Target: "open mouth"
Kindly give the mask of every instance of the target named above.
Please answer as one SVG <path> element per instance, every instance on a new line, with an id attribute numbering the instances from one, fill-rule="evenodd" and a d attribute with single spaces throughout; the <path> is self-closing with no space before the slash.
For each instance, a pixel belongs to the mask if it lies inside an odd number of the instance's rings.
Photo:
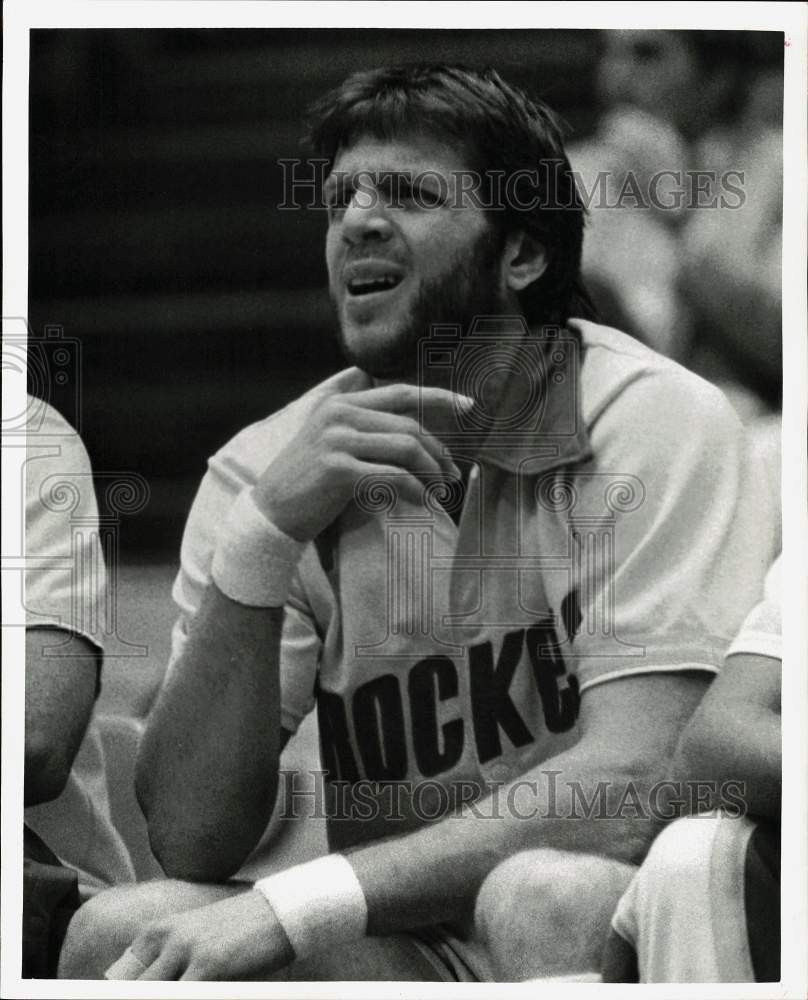
<path id="1" fill-rule="evenodd" d="M 402 279 L 400 275 L 386 274 L 373 277 L 359 278 L 354 278 L 348 281 L 347 288 L 349 295 L 356 297 L 364 296 L 376 293 L 389 291 L 399 285 Z"/>

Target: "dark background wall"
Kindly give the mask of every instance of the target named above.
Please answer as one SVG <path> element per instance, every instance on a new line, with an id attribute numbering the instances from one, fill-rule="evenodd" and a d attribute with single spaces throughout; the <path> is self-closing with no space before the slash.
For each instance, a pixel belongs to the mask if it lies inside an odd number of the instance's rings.
<path id="1" fill-rule="evenodd" d="M 395 62 L 446 60 L 495 65 L 509 78 L 546 97 L 579 134 L 590 126 L 595 109 L 591 85 L 597 34 L 579 31 L 253 30 L 41 30 L 32 32 L 30 103 L 30 324 L 35 338 L 54 325 L 79 353 L 63 385 L 49 385 L 52 401 L 79 426 L 96 469 L 137 471 L 149 481 L 152 498 L 143 513 L 128 519 L 121 538 L 124 550 L 141 554 L 177 552 L 182 523 L 209 454 L 246 423 L 265 416 L 340 366 L 333 340 L 322 249 L 325 221 L 319 211 L 277 212 L 284 195 L 280 159 L 303 155 L 299 142 L 306 105 L 353 70 Z"/>
<path id="2" fill-rule="evenodd" d="M 595 81 L 601 35 L 594 31 L 266 30 L 59 30 L 31 31 L 29 316 L 33 349 L 51 358 L 51 372 L 38 387 L 80 429 L 97 472 L 135 471 L 147 479 L 152 496 L 145 510 L 121 524 L 121 547 L 126 558 L 176 558 L 183 522 L 209 455 L 241 427 L 272 412 L 341 365 L 333 339 L 323 254 L 325 220 L 319 211 L 277 211 L 284 198 L 281 159 L 304 155 L 299 142 L 306 105 L 353 70 L 399 62 L 444 60 L 495 66 L 510 80 L 545 98 L 567 121 L 572 139 L 581 139 L 595 128 L 600 104 Z M 58 345 L 71 348 L 57 363 Z"/>

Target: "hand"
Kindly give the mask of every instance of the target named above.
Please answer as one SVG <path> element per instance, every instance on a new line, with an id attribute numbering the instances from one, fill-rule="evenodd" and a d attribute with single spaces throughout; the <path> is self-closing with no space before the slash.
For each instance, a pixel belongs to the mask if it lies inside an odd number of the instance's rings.
<path id="1" fill-rule="evenodd" d="M 268 902 L 258 891 L 250 890 L 211 904 L 154 921 L 135 940 L 130 949 L 135 959 L 145 967 L 127 971 L 111 967 L 110 978 L 162 981 L 240 980 L 265 977 L 292 962 L 295 956 L 287 937 Z"/>
<path id="2" fill-rule="evenodd" d="M 421 497 L 421 487 L 416 475 L 449 475 L 460 479 L 459 471 L 434 434 L 425 431 L 418 420 L 419 409 L 434 427 L 455 427 L 457 407 L 471 409 L 473 400 L 444 389 L 401 384 L 341 393 L 338 380 L 333 391 L 322 395 L 297 435 L 265 470 L 254 490 L 254 499 L 267 518 L 288 535 L 300 541 L 310 541 L 336 519 L 353 496 L 357 484 L 366 474 L 395 475 L 398 489 L 415 500 Z"/>

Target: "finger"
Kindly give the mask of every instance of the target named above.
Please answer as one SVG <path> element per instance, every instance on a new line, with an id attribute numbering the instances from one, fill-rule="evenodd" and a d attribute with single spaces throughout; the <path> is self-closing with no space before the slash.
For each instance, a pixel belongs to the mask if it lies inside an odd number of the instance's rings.
<path id="1" fill-rule="evenodd" d="M 457 414 L 458 410 L 467 411 L 474 406 L 474 400 L 470 397 L 443 388 L 422 386 L 397 383 L 397 384 L 370 389 L 360 392 L 347 393 L 344 398 L 355 405 L 388 412 L 412 414 L 423 413 L 434 413 L 448 416 Z"/>
<path id="2" fill-rule="evenodd" d="M 338 373 L 319 385 L 315 391 L 320 394 L 325 395 L 341 394 L 364 391 L 373 387 L 373 380 L 368 374 L 356 368 L 349 368 Z"/>
<path id="3" fill-rule="evenodd" d="M 136 956 L 130 945 L 122 954 L 104 973 L 104 979 L 109 980 L 137 980 L 148 967 Z"/>
<path id="4" fill-rule="evenodd" d="M 345 420 L 351 429 L 368 434 L 375 433 L 389 435 L 407 435 L 417 439 L 447 474 L 460 477 L 460 471 L 452 459 L 445 446 L 432 434 L 421 426 L 418 421 L 408 416 L 352 406 L 345 410 Z"/>
<path id="5" fill-rule="evenodd" d="M 176 977 L 181 981 L 187 981 L 198 982 L 211 980 L 211 978 L 218 978 L 218 976 L 212 975 L 210 968 L 192 962 L 184 971 L 181 976 Z M 233 977 L 228 976 L 228 978 L 237 978 Z"/>
<path id="6" fill-rule="evenodd" d="M 422 444 L 418 439 L 408 435 L 398 434 L 363 434 L 357 435 L 351 446 L 351 454 L 366 462 L 387 464 L 417 475 L 442 476 L 445 468 Z"/>
<path id="7" fill-rule="evenodd" d="M 181 979 L 185 971 L 185 961 L 180 953 L 173 950 L 164 950 L 155 960 L 139 977 L 139 981 L 175 981 Z"/>

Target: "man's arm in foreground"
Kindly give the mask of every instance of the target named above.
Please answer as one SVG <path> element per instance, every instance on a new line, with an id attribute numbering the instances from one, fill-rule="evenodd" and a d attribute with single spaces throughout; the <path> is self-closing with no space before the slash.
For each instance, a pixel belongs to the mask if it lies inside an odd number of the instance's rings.
<path id="1" fill-rule="evenodd" d="M 666 763 L 680 732 L 707 686 L 703 676 L 662 674 L 621 679 L 595 686 L 582 695 L 581 718 L 582 737 L 576 745 L 527 773 L 520 781 L 536 781 L 529 789 L 529 801 L 517 797 L 515 813 L 493 821 L 469 809 L 463 818 L 445 820 L 407 836 L 355 851 L 348 856 L 368 901 L 368 934 L 383 934 L 469 915 L 483 880 L 496 864 L 520 850 L 535 847 L 549 847 L 600 854 L 622 861 L 639 862 L 656 830 L 648 799 L 650 788 L 664 776 Z M 585 807 L 573 800 L 573 782 L 591 803 L 606 786 L 603 809 L 596 807 L 591 818 L 583 818 Z M 636 789 L 637 810 L 630 806 L 617 810 L 630 785 Z M 536 819 L 521 818 L 532 804 L 537 810 Z M 547 775 L 558 772 L 551 786 Z"/>
<path id="2" fill-rule="evenodd" d="M 681 780 L 694 779 L 709 781 L 719 789 L 723 783 L 743 781 L 745 786 L 744 801 L 749 811 L 755 815 L 779 818 L 781 799 L 781 662 L 777 658 L 746 653 L 729 656 L 721 673 L 711 686 L 680 739 L 672 766 L 672 778 Z"/>
<path id="3" fill-rule="evenodd" d="M 517 798 L 517 812 L 536 811 L 532 819 L 513 814 L 492 820 L 485 800 L 458 817 L 449 817 L 404 836 L 361 847 L 346 857 L 367 906 L 366 934 L 385 935 L 471 915 L 482 881 L 500 861 L 524 849 L 547 846 L 600 854 L 621 860 L 640 861 L 655 830 L 648 798 L 652 785 L 664 776 L 678 736 L 706 688 L 706 678 L 695 674 L 653 674 L 626 678 L 594 686 L 583 694 L 581 709 L 582 738 L 574 747 L 541 765 L 510 786 L 533 781 L 526 797 Z M 143 979 L 230 979 L 272 972 L 309 953 L 305 941 L 293 949 L 284 928 L 265 898 L 255 890 L 151 924 L 133 943 L 132 951 L 145 968 Z M 297 869 L 308 913 L 318 912 L 318 891 L 325 901 L 334 888 L 329 883 L 312 887 L 304 865 Z M 572 816 L 572 782 L 589 802 L 604 794 L 603 806 L 586 819 L 578 798 L 578 818 Z M 548 773 L 555 772 L 555 803 L 550 800 Z M 506 787 L 499 801 L 509 801 Z"/>
<path id="4" fill-rule="evenodd" d="M 397 385 L 349 393 L 342 392 L 344 377 L 332 380 L 295 437 L 269 465 L 256 484 L 220 515 L 227 522 L 219 533 L 210 581 L 193 619 L 185 647 L 172 668 L 149 718 L 135 772 L 138 797 L 147 820 L 152 849 L 168 875 L 189 880 L 220 881 L 234 874 L 258 842 L 271 816 L 277 790 L 279 753 L 285 736 L 280 729 L 280 641 L 289 581 L 304 544 L 333 522 L 353 497 L 356 485 L 366 475 L 395 475 L 402 489 L 420 499 L 422 486 L 416 475 L 460 475 L 456 467 L 414 417 L 424 407 L 446 420 L 463 399 L 443 390 Z"/>
<path id="5" fill-rule="evenodd" d="M 192 880 L 218 881 L 227 878 L 239 868 L 266 828 L 275 801 L 278 777 L 278 757 L 281 750 L 279 672 L 271 667 L 278 662 L 283 609 L 248 607 L 231 600 L 210 583 L 184 649 L 165 684 L 150 715 L 139 752 L 136 773 L 136 793 L 147 818 L 152 849 L 167 875 Z"/>

